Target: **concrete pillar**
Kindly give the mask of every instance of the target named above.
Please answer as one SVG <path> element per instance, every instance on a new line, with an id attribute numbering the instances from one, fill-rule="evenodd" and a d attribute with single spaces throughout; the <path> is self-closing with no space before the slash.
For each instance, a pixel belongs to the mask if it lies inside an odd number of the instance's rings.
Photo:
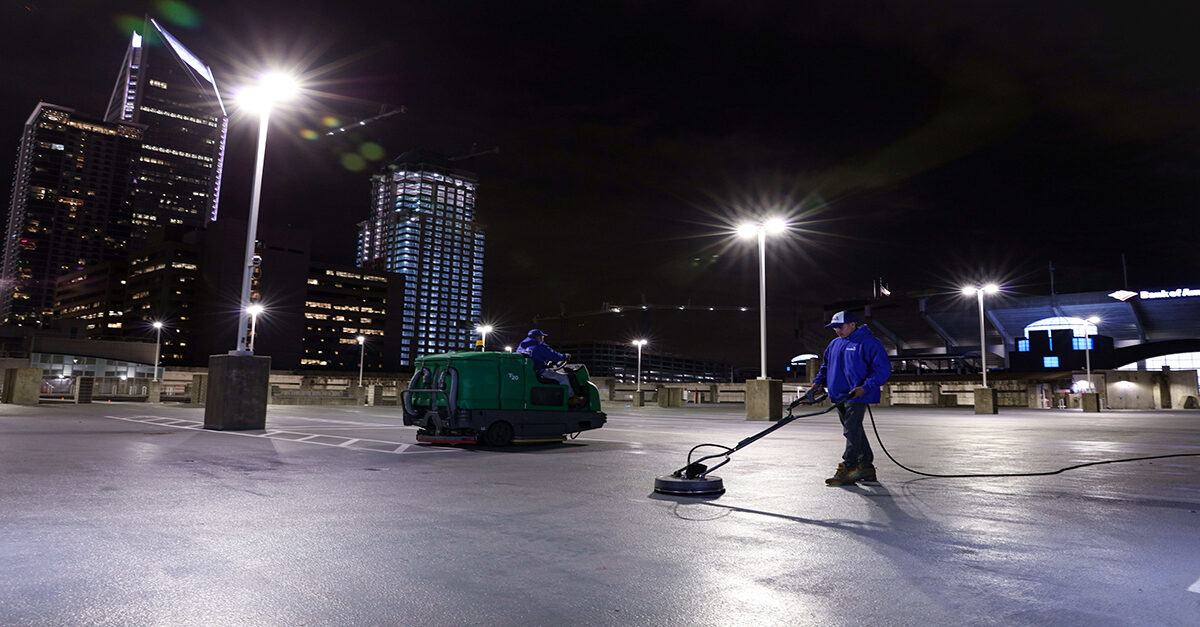
<path id="1" fill-rule="evenodd" d="M 4 401 L 12 404 L 29 405 L 35 405 L 39 404 L 42 385 L 42 378 L 43 374 L 41 368 L 10 368 L 5 371 Z"/>
<path id="2" fill-rule="evenodd" d="M 633 393 L 633 398 L 632 402 L 633 406 L 638 407 L 643 407 L 645 404 L 645 391 L 639 390 L 635 390 Z"/>
<path id="3" fill-rule="evenodd" d="M 745 403 L 747 420 L 778 420 L 783 416 L 782 405 L 782 381 L 773 379 L 752 379 L 746 381 Z"/>
<path id="4" fill-rule="evenodd" d="M 266 411 L 269 391 L 270 357 L 237 355 L 211 355 L 210 359 L 206 399 L 204 428 L 218 430 L 265 430 Z"/>
<path id="5" fill-rule="evenodd" d="M 710 384 L 709 389 L 710 396 L 712 404 L 718 404 L 720 401 L 720 384 Z"/>
<path id="6" fill-rule="evenodd" d="M 77 404 L 89 404 L 93 402 L 94 384 L 94 377 L 86 376 L 75 377 L 74 394 L 73 400 Z"/>
<path id="7" fill-rule="evenodd" d="M 378 400 L 382 395 L 382 386 L 375 384 L 366 386 L 366 406 L 376 406 Z"/>
<path id="8" fill-rule="evenodd" d="M 162 382 L 160 381 L 151 380 L 148 384 L 148 395 L 147 402 L 149 403 L 156 404 L 161 403 L 161 396 Z"/>
<path id="9" fill-rule="evenodd" d="M 1164 409 L 1169 409 L 1172 407 L 1170 390 L 1170 380 L 1168 372 L 1164 372 L 1157 376 L 1157 389 L 1159 400 L 1159 408 Z M 1163 371 L 1167 370 L 1166 366 Z"/>
<path id="10" fill-rule="evenodd" d="M 658 390 L 659 402 L 659 407 L 683 407 L 683 388 L 669 388 L 665 386 L 659 386 L 654 389 Z"/>
<path id="11" fill-rule="evenodd" d="M 1099 393 L 1093 392 L 1084 392 L 1082 395 L 1082 410 L 1085 412 L 1100 412 L 1101 410 L 1099 399 Z"/>
<path id="12" fill-rule="evenodd" d="M 208 374 L 195 374 L 192 378 L 192 382 L 190 390 L 190 403 L 194 406 L 200 407 L 205 405 L 207 397 L 207 386 Z"/>
<path id="13" fill-rule="evenodd" d="M 816 358 L 812 358 L 806 361 L 806 371 L 807 381 L 812 382 L 816 377 L 820 369 L 820 360 Z"/>
<path id="14" fill-rule="evenodd" d="M 884 384 L 881 388 L 881 399 L 879 405 L 883 407 L 888 407 L 892 406 L 892 397 L 891 386 L 888 384 Z"/>
<path id="15" fill-rule="evenodd" d="M 360 406 L 364 406 L 366 402 L 366 388 L 362 386 L 352 385 L 348 387 L 348 394 L 350 397 L 355 399 L 355 405 Z"/>
<path id="16" fill-rule="evenodd" d="M 991 387 L 986 388 L 982 387 L 978 387 L 974 389 L 975 408 L 974 414 L 998 414 L 998 394 L 996 389 Z"/>
<path id="17" fill-rule="evenodd" d="M 681 407 L 685 405 L 683 394 L 683 388 L 667 388 L 668 404 L 669 407 Z"/>

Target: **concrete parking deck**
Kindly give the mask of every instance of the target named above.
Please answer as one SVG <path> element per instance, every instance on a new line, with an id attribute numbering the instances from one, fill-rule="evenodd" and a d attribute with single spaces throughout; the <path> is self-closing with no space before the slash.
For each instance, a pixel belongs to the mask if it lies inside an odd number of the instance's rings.
<path id="1" fill-rule="evenodd" d="M 653 496 L 653 479 L 682 465 L 688 448 L 703 441 L 731 445 L 768 425 L 744 420 L 742 407 L 616 408 L 607 426 L 559 446 L 458 449 L 420 446 L 395 408 L 271 407 L 265 432 L 204 432 L 202 409 L 117 403 L 76 406 L 0 407 L 0 623 L 30 625 L 408 625 L 852 625 L 992 624 L 997 625 L 1198 625 L 1200 616 L 1200 456 L 1104 465 L 1038 478 L 928 479 L 906 473 L 876 452 L 881 484 L 846 488 L 824 486 L 841 453 L 840 427 L 832 415 L 794 423 L 737 453 L 721 474 L 728 493 L 715 501 Z M 922 470 L 953 473 L 1043 471 L 1089 460 L 1200 452 L 1200 413 L 1009 411 L 978 417 L 969 409 L 883 409 L 875 411 L 885 445 L 903 462 Z"/>

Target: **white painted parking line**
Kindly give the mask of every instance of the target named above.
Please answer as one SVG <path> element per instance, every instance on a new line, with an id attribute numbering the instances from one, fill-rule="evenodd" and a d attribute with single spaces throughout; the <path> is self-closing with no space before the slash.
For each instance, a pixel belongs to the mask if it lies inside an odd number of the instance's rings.
<path id="1" fill-rule="evenodd" d="M 260 438 L 303 444 L 326 446 L 361 451 L 401 454 L 413 449 L 412 453 L 426 454 L 439 453 L 461 453 L 463 449 L 415 447 L 410 443 L 360 438 L 345 438 L 325 433 L 317 434 L 305 433 L 287 430 L 268 430 L 261 433 L 251 433 L 242 431 L 213 430 L 208 433 Z M 185 421 L 161 422 L 169 419 L 159 416 L 109 416 L 104 417 L 130 422 L 203 431 L 203 424 L 199 422 Z M 319 441 L 313 438 L 345 440 L 337 443 Z"/>
<path id="2" fill-rule="evenodd" d="M 1200 579 L 1199 579 L 1186 590 L 1196 593 L 1200 593 Z"/>

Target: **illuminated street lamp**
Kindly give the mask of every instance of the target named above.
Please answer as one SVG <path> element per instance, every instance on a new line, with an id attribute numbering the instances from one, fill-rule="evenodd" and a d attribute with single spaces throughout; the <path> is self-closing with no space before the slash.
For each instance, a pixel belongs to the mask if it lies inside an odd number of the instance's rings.
<path id="1" fill-rule="evenodd" d="M 161 351 L 161 336 L 164 323 L 160 321 L 154 321 L 152 325 L 156 330 L 156 349 L 154 367 L 154 380 L 159 381 L 159 367 Z"/>
<path id="2" fill-rule="evenodd" d="M 493 326 L 484 324 L 486 325 L 478 325 L 475 329 L 481 336 L 481 352 L 486 352 L 486 340 L 487 334 L 493 330 Z"/>
<path id="3" fill-rule="evenodd" d="M 642 355 L 643 347 L 649 342 L 644 339 L 633 340 L 632 344 L 636 346 L 638 351 L 637 366 L 637 374 L 636 378 L 637 392 L 641 393 L 641 375 Z"/>
<path id="4" fill-rule="evenodd" d="M 358 385 L 361 388 L 363 384 L 363 368 L 365 352 L 365 336 L 360 335 L 356 338 L 360 348 L 360 363 Z"/>
<path id="5" fill-rule="evenodd" d="M 246 354 L 253 355 L 254 343 L 256 333 L 257 317 L 264 311 L 264 307 L 260 304 L 255 303 L 244 309 L 245 314 L 248 314 L 251 318 L 251 329 L 249 337 L 249 341 Z"/>
<path id="6" fill-rule="evenodd" d="M 261 77 L 258 84 L 242 89 L 237 96 L 239 106 L 249 111 L 258 113 L 260 122 L 252 196 L 249 216 L 240 302 L 242 306 L 239 316 L 238 347 L 230 354 L 253 355 L 253 329 L 248 344 L 246 336 L 246 317 L 250 312 L 250 299 L 253 268 L 258 265 L 254 253 L 265 156 L 265 149 L 271 108 L 276 104 L 291 99 L 297 92 L 296 80 L 286 75 L 276 72 L 268 72 Z"/>
<path id="7" fill-rule="evenodd" d="M 505 346 L 505 352 L 509 352 L 510 354 L 513 350 L 513 347 L 511 346 Z"/>
<path id="8" fill-rule="evenodd" d="M 746 239 L 757 237 L 759 256 L 760 318 L 760 330 L 761 366 L 759 379 L 767 379 L 767 360 L 766 353 L 767 349 L 766 328 L 766 260 L 765 249 L 766 235 L 784 233 L 788 226 L 785 220 L 776 217 L 768 219 L 762 222 L 750 222 L 739 225 L 737 229 L 738 236 Z"/>
<path id="9" fill-rule="evenodd" d="M 989 284 L 982 286 L 967 286 L 962 289 L 963 294 L 969 296 L 977 296 L 979 316 L 980 342 L 980 354 L 982 369 L 982 384 L 984 388 L 988 388 L 987 379 L 986 347 L 984 318 L 984 304 L 983 300 L 984 294 L 994 294 L 999 291 L 999 287 L 994 284 Z"/>
<path id="10" fill-rule="evenodd" d="M 1091 346 L 1090 333 L 1091 325 L 1096 325 L 1102 320 L 1096 316 L 1092 316 L 1086 319 L 1089 324 L 1084 324 L 1085 340 L 1085 360 L 1086 374 L 1089 392 L 1094 392 L 1095 390 L 1092 379 L 1090 364 L 1090 344 Z"/>

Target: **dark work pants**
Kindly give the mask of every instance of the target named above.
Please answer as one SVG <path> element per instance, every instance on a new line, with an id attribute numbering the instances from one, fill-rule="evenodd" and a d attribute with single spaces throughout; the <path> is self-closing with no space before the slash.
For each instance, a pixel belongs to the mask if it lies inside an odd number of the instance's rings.
<path id="1" fill-rule="evenodd" d="M 863 420 L 867 407 L 865 403 L 846 402 L 837 407 L 840 421 L 843 427 L 843 434 L 846 439 L 846 446 L 843 456 L 843 460 L 847 468 L 854 468 L 859 466 L 873 463 L 873 454 L 863 426 Z"/>

